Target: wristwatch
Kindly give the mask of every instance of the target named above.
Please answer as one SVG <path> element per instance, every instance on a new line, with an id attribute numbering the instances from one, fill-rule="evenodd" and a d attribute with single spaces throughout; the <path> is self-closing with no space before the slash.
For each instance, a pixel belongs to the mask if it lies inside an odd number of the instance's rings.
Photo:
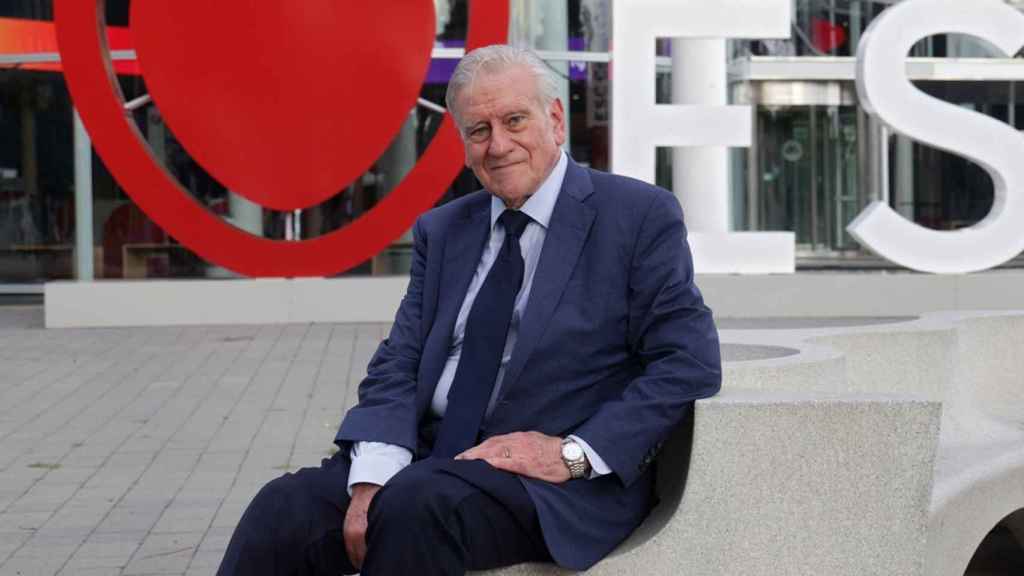
<path id="1" fill-rule="evenodd" d="M 562 459 L 569 471 L 572 479 L 577 479 L 587 477 L 591 467 L 581 446 L 576 442 L 569 438 L 562 439 L 561 454 Z"/>

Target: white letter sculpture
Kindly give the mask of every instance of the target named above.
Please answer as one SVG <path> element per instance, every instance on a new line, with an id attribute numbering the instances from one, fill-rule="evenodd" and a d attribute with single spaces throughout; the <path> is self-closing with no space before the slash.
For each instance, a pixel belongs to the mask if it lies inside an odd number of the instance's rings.
<path id="1" fill-rule="evenodd" d="M 651 182 L 655 180 L 656 147 L 749 147 L 752 139 L 752 112 L 750 106 L 728 106 L 726 101 L 700 105 L 657 105 L 655 91 L 656 73 L 655 42 L 657 38 L 712 39 L 739 38 L 789 38 L 793 0 L 614 0 L 613 5 L 613 33 L 612 168 L 614 172 Z M 730 232 L 728 209 L 706 214 L 692 214 L 690 236 L 696 271 L 704 273 L 752 273 L 793 272 L 795 265 L 795 240 L 793 232 Z M 705 194 L 727 194 L 729 188 L 724 182 L 717 190 L 677 190 L 687 208 L 687 196 Z"/>
<path id="2" fill-rule="evenodd" d="M 915 89 L 907 78 L 904 61 L 914 43 L 935 34 L 956 33 L 983 38 L 1007 54 L 1015 54 L 1024 44 L 1024 15 L 999 0 L 907 0 L 890 8 L 873 21 L 858 49 L 857 86 L 863 108 L 898 133 L 943 150 L 962 155 L 985 168 L 994 182 L 994 203 L 987 217 L 973 226 L 954 231 L 933 231 L 905 219 L 883 202 L 874 202 L 848 226 L 848 230 L 862 245 L 890 261 L 915 270 L 936 273 L 967 273 L 987 269 L 1002 264 L 1024 251 L 1024 137 L 1002 122 L 933 98 Z"/>

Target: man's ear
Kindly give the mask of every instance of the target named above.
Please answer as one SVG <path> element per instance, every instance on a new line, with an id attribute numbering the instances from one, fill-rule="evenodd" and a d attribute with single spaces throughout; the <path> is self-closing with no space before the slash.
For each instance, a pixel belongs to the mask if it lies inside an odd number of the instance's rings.
<path id="1" fill-rule="evenodd" d="M 555 140 L 558 146 L 562 146 L 566 140 L 566 135 L 565 114 L 563 105 L 560 99 L 556 98 L 551 104 L 548 112 L 550 121 L 552 122 Z"/>

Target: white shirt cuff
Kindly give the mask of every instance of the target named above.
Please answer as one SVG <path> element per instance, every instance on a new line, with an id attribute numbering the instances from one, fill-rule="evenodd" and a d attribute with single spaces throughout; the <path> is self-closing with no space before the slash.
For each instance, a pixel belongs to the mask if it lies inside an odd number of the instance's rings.
<path id="1" fill-rule="evenodd" d="M 571 435 L 567 437 L 576 442 L 583 450 L 591 466 L 591 470 L 588 479 L 591 479 L 606 475 L 612 472 L 605 462 L 587 442 L 575 435 Z"/>
<path id="2" fill-rule="evenodd" d="M 352 445 L 350 453 L 351 461 L 347 489 L 350 497 L 352 493 L 352 488 L 355 484 L 368 483 L 382 486 L 402 469 L 410 464 L 412 460 L 412 452 L 400 446 L 377 442 L 357 442 Z"/>

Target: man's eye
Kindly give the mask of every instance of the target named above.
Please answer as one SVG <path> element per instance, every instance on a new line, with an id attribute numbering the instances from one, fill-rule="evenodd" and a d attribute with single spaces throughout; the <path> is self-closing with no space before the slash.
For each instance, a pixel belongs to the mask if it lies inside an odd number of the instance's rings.
<path id="1" fill-rule="evenodd" d="M 519 127 L 525 123 L 526 118 L 522 115 L 517 115 L 509 118 L 507 122 L 510 128 L 514 128 Z"/>
<path id="2" fill-rule="evenodd" d="M 471 141 L 478 142 L 485 140 L 489 134 L 489 128 L 485 127 L 476 127 L 478 128 L 471 129 L 468 136 Z"/>

